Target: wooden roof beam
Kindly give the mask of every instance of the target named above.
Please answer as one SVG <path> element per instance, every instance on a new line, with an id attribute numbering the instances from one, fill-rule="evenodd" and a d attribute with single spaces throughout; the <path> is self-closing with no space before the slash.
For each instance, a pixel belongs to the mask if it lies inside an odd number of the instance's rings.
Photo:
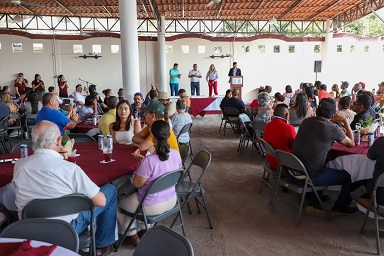
<path id="1" fill-rule="evenodd" d="M 279 20 L 281 20 L 295 8 L 302 2 L 304 1 L 302 0 L 297 0 L 287 11 L 278 17 L 276 18 Z"/>
<path id="2" fill-rule="evenodd" d="M 216 19 L 219 19 L 221 12 L 225 2 L 225 0 L 222 0 L 221 3 L 218 13 L 216 17 Z"/>

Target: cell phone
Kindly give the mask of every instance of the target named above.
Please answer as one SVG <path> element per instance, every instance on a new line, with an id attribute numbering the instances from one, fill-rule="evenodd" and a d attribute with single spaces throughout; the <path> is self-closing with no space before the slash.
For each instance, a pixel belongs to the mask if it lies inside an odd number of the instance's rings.
<path id="1" fill-rule="evenodd" d="M 7 159 L 2 159 L 1 158 L 0 163 L 7 163 L 15 161 L 19 159 L 20 158 L 11 158 Z"/>

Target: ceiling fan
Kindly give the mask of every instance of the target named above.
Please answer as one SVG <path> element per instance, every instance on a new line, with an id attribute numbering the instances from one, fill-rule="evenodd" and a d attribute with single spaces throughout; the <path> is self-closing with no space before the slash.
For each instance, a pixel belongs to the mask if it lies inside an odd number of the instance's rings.
<path id="1" fill-rule="evenodd" d="M 11 3 L 11 4 L 20 6 L 21 5 L 26 5 L 36 7 L 46 7 L 44 6 L 39 4 L 31 3 L 26 1 L 18 0 L 0 0 L 0 3 L 4 2 L 5 3 Z"/>
<path id="2" fill-rule="evenodd" d="M 210 7 L 214 5 L 214 4 L 218 4 L 222 1 L 220 0 L 211 0 L 207 5 L 207 7 Z"/>

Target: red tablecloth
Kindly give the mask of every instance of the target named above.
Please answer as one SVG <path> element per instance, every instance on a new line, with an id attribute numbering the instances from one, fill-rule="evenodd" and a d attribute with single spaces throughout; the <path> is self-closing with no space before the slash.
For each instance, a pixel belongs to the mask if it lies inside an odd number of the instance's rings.
<path id="1" fill-rule="evenodd" d="M 203 110 L 207 107 L 214 101 L 217 99 L 213 97 L 211 98 L 191 98 L 191 105 L 188 113 L 191 115 L 193 115 L 195 117 L 198 115 L 202 116 L 202 117 L 207 113 Z"/>
<path id="2" fill-rule="evenodd" d="M 331 161 L 340 156 L 352 154 L 364 154 L 366 155 L 369 149 L 368 144 L 366 141 L 361 141 L 360 145 L 355 145 L 354 147 L 350 148 L 347 147 L 341 144 L 336 142 L 332 145 L 332 149 L 329 152 L 327 156 L 327 161 Z"/>
<path id="3" fill-rule="evenodd" d="M 98 125 L 92 125 L 94 124 L 80 122 L 80 123 L 77 124 L 74 129 L 70 130 L 74 133 L 86 133 L 90 130 L 94 128 L 98 128 Z"/>
<path id="4" fill-rule="evenodd" d="M 104 164 L 100 163 L 104 158 L 102 151 L 98 149 L 97 143 L 77 143 L 74 148 L 80 156 L 75 159 L 77 163 L 85 172 L 93 182 L 100 186 L 105 184 L 112 180 L 135 171 L 138 163 L 133 157 L 132 154 L 136 149 L 136 147 L 131 145 L 115 144 L 112 155 L 112 159 L 115 159 L 116 161 Z M 13 170 L 14 164 L 10 163 L 0 163 L 0 188 L 12 181 L 13 175 Z M 10 154 L 0 156 L 0 159 L 15 158 L 20 158 L 20 152 L 15 152 Z M 29 154 L 32 154 L 31 149 Z"/>

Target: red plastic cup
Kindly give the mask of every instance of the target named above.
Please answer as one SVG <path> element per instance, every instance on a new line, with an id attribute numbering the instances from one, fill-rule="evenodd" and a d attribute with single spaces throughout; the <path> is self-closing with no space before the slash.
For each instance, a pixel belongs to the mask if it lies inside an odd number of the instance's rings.
<path id="1" fill-rule="evenodd" d="M 76 156 L 68 156 L 68 159 L 67 159 L 69 162 L 76 163 Z"/>

